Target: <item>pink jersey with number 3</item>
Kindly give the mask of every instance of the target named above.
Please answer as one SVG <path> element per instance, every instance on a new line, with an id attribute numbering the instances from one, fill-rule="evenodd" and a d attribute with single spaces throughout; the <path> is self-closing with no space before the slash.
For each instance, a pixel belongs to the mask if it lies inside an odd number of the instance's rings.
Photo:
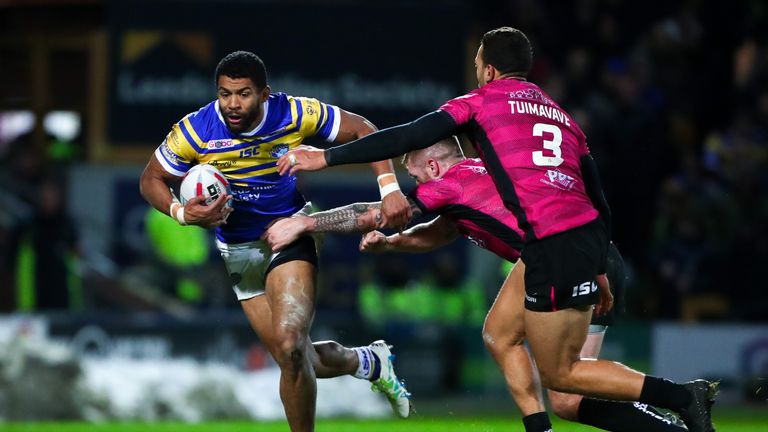
<path id="1" fill-rule="evenodd" d="M 457 124 L 462 126 L 474 144 L 506 206 L 515 213 L 521 228 L 525 233 L 525 241 L 544 238 L 585 224 L 597 218 L 598 214 L 586 192 L 582 178 L 580 158 L 589 153 L 584 134 L 572 118 L 535 84 L 515 79 L 495 80 L 474 91 L 446 102 L 440 109 L 450 114 Z"/>

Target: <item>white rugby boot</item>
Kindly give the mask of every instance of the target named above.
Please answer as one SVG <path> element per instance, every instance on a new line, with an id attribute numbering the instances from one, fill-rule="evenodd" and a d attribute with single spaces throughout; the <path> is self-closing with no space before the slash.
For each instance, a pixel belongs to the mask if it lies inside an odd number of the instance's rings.
<path id="1" fill-rule="evenodd" d="M 376 392 L 380 392 L 385 394 L 389 401 L 395 414 L 401 418 L 407 418 L 412 408 L 410 399 L 411 395 L 407 390 L 404 385 L 397 377 L 394 370 L 393 363 L 395 357 L 390 350 L 391 346 L 382 340 L 378 340 L 371 343 L 369 347 L 376 356 L 380 362 L 380 374 L 378 379 L 372 381 L 372 385 L 371 389 Z"/>

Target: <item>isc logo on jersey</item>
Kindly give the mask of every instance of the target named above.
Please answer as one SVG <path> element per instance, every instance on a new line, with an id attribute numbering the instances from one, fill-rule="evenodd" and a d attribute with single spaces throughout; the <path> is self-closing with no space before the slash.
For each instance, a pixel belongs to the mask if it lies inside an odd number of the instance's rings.
<path id="1" fill-rule="evenodd" d="M 580 284 L 573 287 L 572 297 L 575 297 L 583 295 L 587 295 L 597 290 L 597 284 L 593 281 L 584 282 Z"/>

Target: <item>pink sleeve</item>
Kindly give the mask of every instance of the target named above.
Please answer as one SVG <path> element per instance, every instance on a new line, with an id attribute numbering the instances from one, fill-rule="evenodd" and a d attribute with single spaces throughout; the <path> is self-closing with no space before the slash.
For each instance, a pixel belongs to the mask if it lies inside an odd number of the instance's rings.
<path id="1" fill-rule="evenodd" d="M 439 108 L 439 109 L 448 113 L 453 118 L 457 125 L 461 125 L 467 123 L 473 118 L 482 97 L 477 90 L 474 91 L 448 101 Z"/>

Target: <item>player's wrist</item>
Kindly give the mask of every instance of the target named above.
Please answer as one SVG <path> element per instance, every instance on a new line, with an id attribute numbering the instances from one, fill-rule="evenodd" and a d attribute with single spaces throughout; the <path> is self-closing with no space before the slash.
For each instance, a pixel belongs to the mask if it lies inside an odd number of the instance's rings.
<path id="1" fill-rule="evenodd" d="M 315 229 L 317 221 L 316 219 L 310 216 L 306 216 L 302 215 L 301 216 L 297 216 L 299 217 L 301 222 L 302 222 L 302 228 L 303 233 L 313 233 Z"/>
<path id="2" fill-rule="evenodd" d="M 400 190 L 399 183 L 398 185 L 397 179 L 394 173 L 385 173 L 377 177 L 377 182 L 379 187 L 380 195 L 382 200 L 388 195 L 392 193 Z"/>
<path id="3" fill-rule="evenodd" d="M 384 184 L 391 182 L 393 178 L 395 178 L 396 177 L 394 173 L 385 173 L 380 175 L 377 177 L 377 181 L 381 186 L 383 182 L 387 182 Z"/>
<path id="4" fill-rule="evenodd" d="M 383 246 L 384 249 L 390 251 L 394 249 L 395 249 L 395 244 L 398 234 L 392 234 L 394 235 L 384 237 Z"/>
<path id="5" fill-rule="evenodd" d="M 184 214 L 185 207 L 181 203 L 177 202 L 171 202 L 169 210 L 169 215 L 175 219 L 181 225 L 187 225 Z"/>

